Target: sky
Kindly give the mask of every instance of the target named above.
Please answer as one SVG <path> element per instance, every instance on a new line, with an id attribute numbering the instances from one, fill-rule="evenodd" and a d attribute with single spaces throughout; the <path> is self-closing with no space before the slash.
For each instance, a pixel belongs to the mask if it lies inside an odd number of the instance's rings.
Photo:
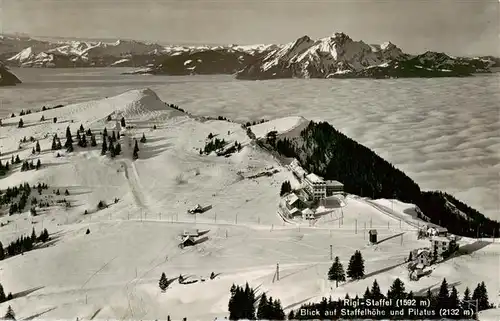
<path id="1" fill-rule="evenodd" d="M 230 44 L 286 43 L 305 35 L 315 38 L 325 37 L 337 32 L 344 32 L 355 40 L 362 40 L 368 43 L 379 43 L 390 41 L 412 54 L 429 50 L 440 51 L 458 55 L 500 55 L 499 28 L 500 0 L 278 0 L 54 0 L 0 0 L 0 33 L 25 33 L 31 36 L 102 39 L 131 39 L 168 44 Z"/>

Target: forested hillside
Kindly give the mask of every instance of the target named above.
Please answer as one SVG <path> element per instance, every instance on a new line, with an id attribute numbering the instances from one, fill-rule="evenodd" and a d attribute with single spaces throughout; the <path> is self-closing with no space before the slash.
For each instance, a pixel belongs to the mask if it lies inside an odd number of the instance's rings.
<path id="1" fill-rule="evenodd" d="M 416 204 L 433 223 L 446 227 L 450 232 L 458 235 L 474 237 L 483 236 L 498 236 L 500 223 L 487 218 L 476 210 L 459 201 L 450 195 L 439 191 L 421 191 L 420 187 L 414 181 L 401 171 L 369 149 L 346 136 L 326 122 L 315 123 L 311 121 L 307 127 L 300 132 L 300 137 L 292 138 L 278 138 L 274 141 L 268 141 L 279 153 L 287 157 L 294 157 L 298 159 L 306 170 L 322 176 L 326 179 L 332 179 L 342 181 L 346 192 L 370 198 L 395 198 L 404 202 Z"/>

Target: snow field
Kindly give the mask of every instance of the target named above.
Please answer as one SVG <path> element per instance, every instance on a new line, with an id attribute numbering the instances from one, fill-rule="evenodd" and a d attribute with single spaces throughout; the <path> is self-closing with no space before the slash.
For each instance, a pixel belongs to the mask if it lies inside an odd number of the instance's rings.
<path id="1" fill-rule="evenodd" d="M 230 285 L 247 283 L 281 300 L 287 310 L 310 300 L 318 300 L 324 295 L 340 296 L 360 294 L 377 279 L 384 293 L 396 277 L 401 277 L 407 289 L 416 292 L 438 287 L 444 276 L 462 292 L 468 286 L 473 289 L 479 281 L 485 281 L 492 301 L 500 288 L 498 277 L 498 243 L 488 244 L 472 254 L 455 258 L 437 266 L 431 275 L 417 282 L 409 282 L 403 262 L 411 249 L 429 245 L 427 240 L 417 240 L 415 229 L 405 211 L 412 205 L 395 202 L 392 216 L 364 200 L 351 195 L 346 198 L 344 207 L 324 216 L 312 227 L 296 224 L 284 224 L 277 214 L 280 185 L 285 179 L 297 183 L 291 173 L 276 162 L 273 157 L 254 147 L 239 124 L 222 121 L 198 121 L 164 105 L 151 90 L 136 90 L 102 100 L 68 106 L 44 112 L 47 122 L 39 125 L 40 113 L 23 116 L 26 128 L 16 129 L 19 117 L 4 120 L 0 129 L 2 162 L 17 152 L 18 142 L 23 136 L 41 138 L 49 132 L 48 138 L 40 140 L 42 167 L 39 171 L 20 172 L 16 169 L 0 180 L 1 190 L 27 181 L 31 185 L 41 182 L 50 185 L 42 197 L 51 197 L 52 189 L 69 190 L 70 196 L 60 195 L 74 202 L 70 209 L 54 207 L 34 218 L 27 213 L 1 217 L 0 221 L 8 224 L 0 228 L 0 239 L 4 245 L 22 234 L 29 234 L 33 226 L 39 231 L 46 227 L 55 238 L 53 245 L 0 261 L 0 281 L 6 290 L 19 295 L 13 300 L 0 305 L 0 313 L 11 304 L 20 319 L 40 314 L 41 318 L 86 318 L 165 319 L 169 314 L 173 319 L 204 320 L 226 316 Z M 337 289 L 325 277 L 331 263 L 330 244 L 333 256 L 339 256 L 345 268 L 355 250 L 360 249 L 365 260 L 366 279 L 342 284 Z M 63 144 L 66 125 L 75 133 L 80 124 L 96 133 L 98 147 L 83 149 L 75 145 L 75 152 L 56 158 L 50 149 L 52 134 L 57 132 Z M 109 134 L 122 114 L 131 129 L 122 129 L 122 154 L 113 160 L 100 154 L 100 131 L 106 126 Z M 239 141 L 244 149 L 228 158 L 212 155 L 199 155 L 198 150 L 204 147 L 209 132 L 232 143 Z M 187 228 L 209 229 L 208 240 L 194 247 L 179 249 L 179 235 Z M 285 132 L 302 124 L 300 119 L 289 118 L 252 126 L 262 136 L 273 127 Z M 190 285 L 181 285 L 175 280 L 164 294 L 159 291 L 158 280 L 163 271 L 169 279 L 188 274 L 193 279 L 207 279 Z M 275 176 L 244 180 L 239 172 L 264 170 L 271 165 L 280 170 Z M 139 143 L 139 160 L 131 161 L 133 138 L 140 139 L 143 132 L 148 140 L 145 144 Z M 196 215 L 188 214 L 186 210 L 197 204 L 214 206 L 210 211 Z M 370 225 L 378 231 L 379 245 L 369 247 L 367 231 Z M 83 215 L 85 209 L 94 209 L 100 199 L 110 204 L 107 209 Z M 272 283 L 277 262 L 280 266 L 280 281 Z M 32 142 L 20 154 L 21 159 L 31 154 Z M 212 271 L 221 274 L 214 280 L 208 280 Z M 105 122 L 106 117 L 113 113 L 113 122 Z M 391 204 L 383 200 L 380 204 L 390 208 Z M 58 117 L 58 123 L 52 124 L 52 117 Z M 463 239 L 464 245 L 474 240 Z"/>

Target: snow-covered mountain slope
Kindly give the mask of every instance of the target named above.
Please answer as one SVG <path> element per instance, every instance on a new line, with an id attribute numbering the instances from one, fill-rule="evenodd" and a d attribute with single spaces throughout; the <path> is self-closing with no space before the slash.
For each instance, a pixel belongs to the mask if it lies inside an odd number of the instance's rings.
<path id="1" fill-rule="evenodd" d="M 12 305 L 18 320 L 33 319 L 166 319 L 211 320 L 228 316 L 228 302 L 231 285 L 245 283 L 280 300 L 286 312 L 307 301 L 318 301 L 323 296 L 339 297 L 361 295 L 376 278 L 384 294 L 397 276 L 404 281 L 406 290 L 418 293 L 437 289 L 444 277 L 462 293 L 466 287 L 473 289 L 481 280 L 486 282 L 491 302 L 496 303 L 496 294 L 500 288 L 497 275 L 500 244 L 463 238 L 460 244 L 476 250 L 434 266 L 431 274 L 417 281 L 410 281 L 404 262 L 411 250 L 429 245 L 429 240 L 417 239 L 414 226 L 407 224 L 409 204 L 397 203 L 393 210 L 400 215 L 392 216 L 355 195 L 347 195 L 341 207 L 326 215 L 313 226 L 306 223 L 288 224 L 276 213 L 281 183 L 286 180 L 298 185 L 292 173 L 278 163 L 274 157 L 255 145 L 240 124 L 224 121 L 198 119 L 168 106 L 150 89 L 139 89 L 104 99 L 75 104 L 22 116 L 25 126 L 17 128 L 20 116 L 4 119 L 0 128 L 1 164 L 18 154 L 23 159 L 42 161 L 40 170 L 20 171 L 19 165 L 13 165 L 7 175 L 0 177 L 0 190 L 27 182 L 30 186 L 45 182 L 49 187 L 40 194 L 33 192 L 23 213 L 0 216 L 0 240 L 5 248 L 14 238 L 47 228 L 52 239 L 48 245 L 0 261 L 0 279 L 5 292 L 12 292 L 15 298 L 0 304 L 0 314 Z M 330 245 L 345 267 L 355 250 L 361 250 L 365 263 L 366 278 L 342 284 L 338 288 L 326 278 L 331 263 Z M 52 136 L 56 134 L 64 140 L 66 128 L 70 127 L 74 140 L 80 124 L 96 136 L 97 147 L 81 147 L 74 144 L 74 152 L 51 151 Z M 228 142 L 241 142 L 242 149 L 228 157 L 198 154 L 210 133 Z M 260 135 L 270 129 L 286 134 L 302 126 L 304 119 L 296 116 L 251 126 Z M 114 158 L 101 154 L 102 132 L 105 127 L 110 134 L 119 131 L 122 153 Z M 179 237 L 184 230 L 210 230 L 205 241 L 193 247 L 179 248 Z M 164 293 L 157 284 L 163 271 L 170 281 L 182 274 L 195 284 L 181 284 L 175 280 Z M 275 175 L 249 179 L 243 173 L 272 167 L 279 170 Z M 378 230 L 380 245 L 368 245 L 367 226 Z M 214 206 L 209 211 L 195 216 L 186 212 L 197 204 Z M 139 159 L 132 160 L 133 142 L 144 134 L 147 142 L 139 142 Z M 41 152 L 32 154 L 31 136 L 40 141 Z M 51 206 L 42 208 L 32 203 L 32 196 Z M 273 282 L 277 262 L 280 269 L 280 281 Z M 101 200 L 110 205 L 98 211 L 95 206 Z M 68 207 L 56 205 L 63 199 L 70 203 Z M 37 216 L 29 215 L 31 205 L 37 210 Z M 211 272 L 220 273 L 213 281 L 209 277 Z M 126 127 L 121 127 L 120 118 L 125 117 Z M 8 205 L 2 205 L 1 212 L 8 211 Z M 27 143 L 18 143 L 24 137 L 29 138 Z"/>
<path id="2" fill-rule="evenodd" d="M 20 83 L 22 81 L 13 74 L 0 62 L 0 86 L 13 86 Z"/>
<path id="3" fill-rule="evenodd" d="M 347 77 L 362 78 L 412 77 L 455 76 L 467 76 L 475 72 L 488 72 L 492 61 L 480 59 L 453 58 L 441 53 L 427 52 L 423 55 L 413 56 L 403 53 L 401 49 L 389 42 L 379 45 L 370 45 L 360 41 L 355 41 L 343 33 L 336 33 L 331 36 L 317 40 L 313 40 L 305 36 L 274 50 L 254 63 L 247 66 L 237 74 L 237 79 L 252 79 L 301 78 L 343 78 Z M 418 68 L 417 63 L 430 72 L 417 72 L 413 69 Z M 397 65 L 399 63 L 405 66 Z"/>

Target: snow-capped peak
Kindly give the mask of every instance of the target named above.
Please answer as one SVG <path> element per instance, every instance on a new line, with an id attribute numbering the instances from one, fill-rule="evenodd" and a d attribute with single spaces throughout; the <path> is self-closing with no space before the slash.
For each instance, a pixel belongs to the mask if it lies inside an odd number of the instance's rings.
<path id="1" fill-rule="evenodd" d="M 290 66 L 295 63 L 294 71 L 299 66 L 304 77 L 308 77 L 312 74 L 326 74 L 340 70 L 358 70 L 371 65 L 379 65 L 390 59 L 393 59 L 403 55 L 402 51 L 393 44 L 389 42 L 376 46 L 371 46 L 361 41 L 355 41 L 346 34 L 342 32 L 336 32 L 330 36 L 317 40 L 313 40 L 306 36 L 301 37 L 268 54 L 264 59 L 261 69 L 266 71 L 276 66 L 281 65 Z"/>

